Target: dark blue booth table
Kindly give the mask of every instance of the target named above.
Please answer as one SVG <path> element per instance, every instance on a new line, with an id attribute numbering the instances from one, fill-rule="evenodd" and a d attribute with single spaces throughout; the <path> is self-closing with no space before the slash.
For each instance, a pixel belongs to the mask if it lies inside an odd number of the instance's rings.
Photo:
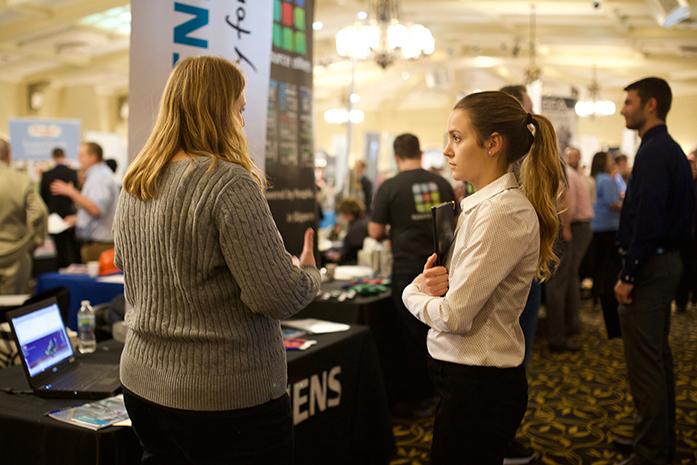
<path id="1" fill-rule="evenodd" d="M 82 300 L 89 300 L 93 306 L 99 304 L 108 302 L 118 295 L 123 294 L 125 285 L 118 283 L 99 282 L 98 278 L 93 278 L 87 275 L 75 274 L 46 273 L 41 275 L 37 279 L 37 293 L 41 293 L 49 289 L 60 287 L 66 288 L 70 293 L 70 304 L 67 322 L 68 326 L 73 330 L 77 330 L 77 314 Z"/>

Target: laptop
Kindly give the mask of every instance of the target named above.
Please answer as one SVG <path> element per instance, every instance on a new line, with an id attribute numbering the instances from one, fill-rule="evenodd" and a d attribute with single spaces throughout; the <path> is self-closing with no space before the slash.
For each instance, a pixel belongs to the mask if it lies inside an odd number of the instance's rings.
<path id="1" fill-rule="evenodd" d="M 94 364 L 78 362 L 64 326 L 56 299 L 52 298 L 13 310 L 7 313 L 7 319 L 10 324 L 28 383 L 36 395 L 43 397 L 62 398 L 97 399 L 112 396 L 120 390 L 119 368 L 118 364 Z"/>

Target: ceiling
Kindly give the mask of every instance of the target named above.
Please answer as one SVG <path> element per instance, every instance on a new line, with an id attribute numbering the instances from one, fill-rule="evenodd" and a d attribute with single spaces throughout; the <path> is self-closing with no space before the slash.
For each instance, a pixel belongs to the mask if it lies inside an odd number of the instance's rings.
<path id="1" fill-rule="evenodd" d="M 436 39 L 436 52 L 429 57 L 414 61 L 398 62 L 384 71 L 371 61 L 358 62 L 355 67 L 355 89 L 361 96 L 361 107 L 365 109 L 392 108 L 401 109 L 449 106 L 458 94 L 522 81 L 529 61 L 530 11 L 531 0 L 428 0 L 402 0 L 401 19 L 406 22 L 418 22 L 430 27 Z M 601 93 L 614 95 L 629 82 L 647 75 L 658 75 L 668 79 L 677 95 L 697 95 L 697 22 L 692 19 L 668 29 L 659 27 L 646 0 L 558 0 L 535 1 L 537 65 L 541 66 L 545 92 L 569 96 L 575 88 L 583 98 L 596 70 Z M 91 15 L 110 11 L 123 22 L 129 9 L 111 10 L 129 5 L 123 0 L 0 0 L 0 80 L 30 84 L 39 83 L 61 86 L 81 84 L 97 86 L 101 92 L 122 93 L 127 92 L 129 36 L 123 24 L 104 29 Z M 315 75 L 316 101 L 319 108 L 338 105 L 348 91 L 352 64 L 336 55 L 334 40 L 337 31 L 355 20 L 357 12 L 368 8 L 367 0 L 316 0 L 315 18 L 325 26 L 315 33 Z M 690 0 L 693 18 L 697 18 L 697 0 Z"/>

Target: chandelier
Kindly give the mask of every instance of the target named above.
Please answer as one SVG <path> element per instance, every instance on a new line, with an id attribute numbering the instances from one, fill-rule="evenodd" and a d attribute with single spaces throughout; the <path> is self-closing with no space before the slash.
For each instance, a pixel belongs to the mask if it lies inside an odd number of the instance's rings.
<path id="1" fill-rule="evenodd" d="M 616 106 L 614 102 L 609 100 L 598 100 L 598 96 L 600 89 L 597 79 L 597 71 L 595 66 L 593 66 L 593 77 L 592 81 L 588 87 L 588 91 L 589 99 L 585 100 L 579 100 L 575 105 L 575 111 L 577 115 L 581 117 L 610 116 L 614 115 L 616 110 Z"/>
<path id="2" fill-rule="evenodd" d="M 531 4 L 530 22 L 529 31 L 529 63 L 524 72 L 525 76 L 525 83 L 529 85 L 539 80 L 541 76 L 542 70 L 536 63 L 537 50 L 536 47 L 536 11 L 535 4 Z"/>
<path id="3" fill-rule="evenodd" d="M 370 0 L 370 9 L 372 16 L 362 20 L 358 20 L 352 25 L 343 28 L 336 34 L 336 46 L 338 55 L 358 60 L 363 60 L 372 57 L 381 68 L 385 69 L 399 58 L 408 59 L 416 59 L 423 55 L 431 55 L 435 49 L 435 40 L 430 30 L 421 24 L 404 24 L 399 21 L 399 0 Z"/>

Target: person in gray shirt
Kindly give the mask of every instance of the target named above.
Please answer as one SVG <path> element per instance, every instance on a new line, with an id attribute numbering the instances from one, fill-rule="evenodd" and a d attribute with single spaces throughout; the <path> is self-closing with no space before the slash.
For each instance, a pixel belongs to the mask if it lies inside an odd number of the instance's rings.
<path id="1" fill-rule="evenodd" d="M 263 193 L 264 178 L 251 160 L 243 131 L 244 77 L 235 65 L 221 58 L 203 56 L 184 59 L 175 66 L 164 90 L 160 111 L 149 139 L 126 173 L 114 224 L 115 262 L 125 273 L 125 295 L 132 308 L 125 314 L 128 331 L 121 361 L 121 379 L 125 403 L 135 431 L 142 442 L 146 463 L 290 464 L 293 460 L 292 416 L 287 390 L 287 364 L 280 323 L 308 305 L 319 292 L 320 278 L 313 254 L 313 230 L 307 229 L 301 258 L 295 260 L 286 250 Z"/>
<path id="2" fill-rule="evenodd" d="M 56 180 L 52 182 L 50 187 L 52 195 L 59 195 L 68 197 L 74 202 L 78 209 L 76 217 L 67 217 L 65 222 L 75 221 L 76 237 L 81 243 L 81 255 L 84 262 L 99 260 L 100 254 L 106 250 L 113 248 L 113 241 L 112 228 L 119 190 L 110 168 L 104 163 L 102 146 L 93 142 L 85 142 L 79 147 L 78 158 L 81 168 L 85 174 L 85 181 L 80 192 L 72 183 Z"/>

